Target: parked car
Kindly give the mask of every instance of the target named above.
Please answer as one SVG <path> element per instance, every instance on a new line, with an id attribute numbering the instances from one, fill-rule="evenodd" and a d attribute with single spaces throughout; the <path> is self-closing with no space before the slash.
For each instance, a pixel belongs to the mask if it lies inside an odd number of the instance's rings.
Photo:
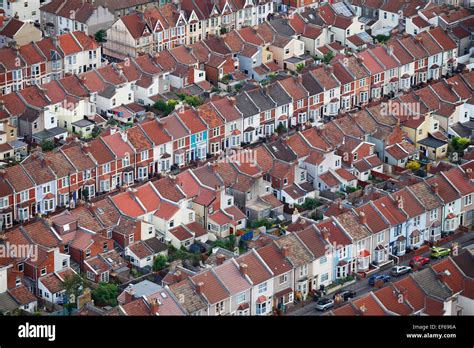
<path id="1" fill-rule="evenodd" d="M 376 274 L 369 277 L 368 281 L 369 285 L 374 286 L 376 282 L 376 281 L 381 280 L 385 283 L 386 282 L 390 281 L 390 277 L 389 275 L 381 274 Z"/>
<path id="2" fill-rule="evenodd" d="M 320 299 L 316 304 L 316 309 L 320 311 L 325 311 L 333 307 L 334 305 L 334 300 L 332 299 L 326 298 L 322 298 L 324 299 Z"/>
<path id="3" fill-rule="evenodd" d="M 416 256 L 410 260 L 409 265 L 410 267 L 414 267 L 417 263 L 418 264 L 422 266 L 423 266 L 429 263 L 430 261 L 430 259 L 428 257 Z"/>
<path id="4" fill-rule="evenodd" d="M 440 258 L 444 256 L 448 256 L 449 255 L 451 251 L 449 248 L 444 248 L 436 247 L 431 249 L 430 257 L 432 258 L 436 258 L 436 259 Z"/>
<path id="5" fill-rule="evenodd" d="M 334 301 L 339 295 L 343 300 L 343 301 L 347 301 L 348 299 L 353 298 L 356 296 L 356 292 L 351 290 L 342 290 L 344 291 L 337 292 L 333 297 Z"/>
<path id="6" fill-rule="evenodd" d="M 407 273 L 411 272 L 412 269 L 410 267 L 401 265 L 398 265 L 391 268 L 390 273 L 391 275 L 396 277 Z"/>

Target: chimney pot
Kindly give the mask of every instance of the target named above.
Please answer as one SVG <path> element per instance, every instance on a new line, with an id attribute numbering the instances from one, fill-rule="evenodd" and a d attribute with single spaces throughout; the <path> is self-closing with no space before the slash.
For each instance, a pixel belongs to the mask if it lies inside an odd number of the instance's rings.
<path id="1" fill-rule="evenodd" d="M 176 283 L 181 281 L 182 275 L 181 271 L 177 270 L 176 272 L 175 270 L 174 276 L 173 274 L 174 280 Z"/>
<path id="2" fill-rule="evenodd" d="M 240 266 L 240 271 L 242 274 L 243 275 L 247 275 L 248 268 L 247 264 L 243 263 L 241 263 Z"/>
<path id="3" fill-rule="evenodd" d="M 150 309 L 152 315 L 158 315 L 159 311 L 159 304 L 158 299 L 155 298 L 151 300 L 151 304 Z"/>
<path id="4" fill-rule="evenodd" d="M 439 188 L 437 183 L 435 183 L 432 185 L 432 189 L 435 194 L 439 194 Z"/>
<path id="5" fill-rule="evenodd" d="M 196 284 L 195 287 L 197 293 L 200 294 L 202 293 L 202 288 L 204 285 L 204 283 L 202 282 L 200 282 Z"/>
<path id="6" fill-rule="evenodd" d="M 217 265 L 222 265 L 225 260 L 225 256 L 222 254 L 218 254 L 216 257 L 216 261 Z"/>
<path id="7" fill-rule="evenodd" d="M 135 292 L 133 288 L 128 288 L 130 289 L 125 290 L 125 303 L 129 303 L 134 300 L 133 299 Z"/>
<path id="8" fill-rule="evenodd" d="M 289 250 L 288 246 L 284 246 L 281 248 L 281 252 L 283 256 L 284 257 L 288 257 L 289 255 Z"/>

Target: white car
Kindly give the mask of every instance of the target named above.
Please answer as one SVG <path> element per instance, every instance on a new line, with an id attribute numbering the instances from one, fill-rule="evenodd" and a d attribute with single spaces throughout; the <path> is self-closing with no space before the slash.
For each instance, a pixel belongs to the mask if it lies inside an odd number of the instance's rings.
<path id="1" fill-rule="evenodd" d="M 412 269 L 411 268 L 407 266 L 402 266 L 398 265 L 391 268 L 390 274 L 394 276 L 398 276 L 411 272 Z"/>

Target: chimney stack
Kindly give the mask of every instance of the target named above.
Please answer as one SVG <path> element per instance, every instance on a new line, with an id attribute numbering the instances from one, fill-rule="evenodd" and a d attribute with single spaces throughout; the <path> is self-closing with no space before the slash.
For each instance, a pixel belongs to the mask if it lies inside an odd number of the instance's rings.
<path id="1" fill-rule="evenodd" d="M 133 299 L 135 292 L 133 288 L 128 288 L 130 289 L 125 290 L 125 304 L 133 301 Z"/>
<path id="2" fill-rule="evenodd" d="M 437 196 L 439 193 L 439 188 L 437 183 L 434 183 L 432 186 L 433 193 L 434 192 Z"/>
<path id="3" fill-rule="evenodd" d="M 289 255 L 289 247 L 287 246 L 283 246 L 281 249 L 282 256 L 284 257 L 288 257 Z"/>
<path id="4" fill-rule="evenodd" d="M 368 224 L 367 223 L 367 218 L 366 214 L 362 211 L 359 213 L 360 219 L 360 223 L 364 225 Z"/>
<path id="5" fill-rule="evenodd" d="M 217 265 L 222 265 L 225 260 L 225 256 L 222 254 L 218 254 L 216 257 L 216 261 Z"/>
<path id="6" fill-rule="evenodd" d="M 234 107 L 236 106 L 236 98 L 234 97 L 229 97 L 228 99 L 231 105 Z"/>
<path id="7" fill-rule="evenodd" d="M 158 299 L 155 298 L 151 300 L 150 309 L 152 315 L 158 315 L 159 313 L 159 304 Z"/>
<path id="8" fill-rule="evenodd" d="M 173 276 L 174 277 L 174 281 L 177 283 L 181 281 L 182 277 L 182 274 L 180 270 L 176 270 Z"/>
<path id="9" fill-rule="evenodd" d="M 324 240 L 328 241 L 329 239 L 329 232 L 327 228 L 325 227 L 321 230 L 321 234 Z"/>
<path id="10" fill-rule="evenodd" d="M 202 293 L 202 288 L 204 285 L 204 283 L 202 282 L 200 282 L 196 284 L 195 287 L 197 293 L 200 294 Z"/>
<path id="11" fill-rule="evenodd" d="M 466 171 L 465 171 L 469 180 L 474 181 L 474 177 L 473 173 L 474 174 L 471 168 L 467 168 Z"/>
<path id="12" fill-rule="evenodd" d="M 241 263 L 240 266 L 240 270 L 241 274 L 245 276 L 246 275 L 247 275 L 248 268 L 247 264 L 243 263 Z"/>

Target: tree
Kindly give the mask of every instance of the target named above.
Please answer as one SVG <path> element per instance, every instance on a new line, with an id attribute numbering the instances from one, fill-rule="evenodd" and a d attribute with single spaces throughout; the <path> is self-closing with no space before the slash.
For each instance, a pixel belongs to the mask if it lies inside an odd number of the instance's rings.
<path id="1" fill-rule="evenodd" d="M 163 113 L 164 115 L 165 116 L 169 114 L 174 111 L 175 107 L 177 103 L 175 100 L 171 99 L 166 102 L 162 100 L 159 100 L 152 106 Z"/>
<path id="2" fill-rule="evenodd" d="M 302 71 L 305 66 L 303 63 L 299 63 L 301 64 L 297 64 L 296 69 L 296 70 L 298 73 Z"/>
<path id="3" fill-rule="evenodd" d="M 470 140 L 469 138 L 455 137 L 452 140 L 451 144 L 454 150 L 455 151 L 459 152 L 463 152 L 465 148 L 467 148 L 470 144 Z"/>
<path id="4" fill-rule="evenodd" d="M 81 294 L 83 290 L 84 281 L 81 276 L 76 273 L 73 275 L 67 275 L 64 279 L 62 284 L 63 290 L 65 290 L 65 306 L 68 310 L 71 314 L 72 309 L 77 306 L 77 299 Z"/>
<path id="5" fill-rule="evenodd" d="M 419 161 L 415 160 L 411 160 L 407 162 L 406 167 L 408 169 L 413 170 L 411 171 L 415 171 L 419 169 L 420 169 L 421 165 Z"/>
<path id="6" fill-rule="evenodd" d="M 181 101 L 183 101 L 187 104 L 194 107 L 198 107 L 198 106 L 202 105 L 203 101 L 200 97 L 188 95 L 183 93 L 178 93 L 180 94 L 177 94 Z"/>
<path id="7" fill-rule="evenodd" d="M 166 267 L 168 259 L 167 257 L 163 255 L 160 255 L 156 257 L 153 264 L 153 271 L 158 271 L 163 269 Z"/>
<path id="8" fill-rule="evenodd" d="M 303 209 L 306 210 L 312 210 L 319 206 L 320 204 L 316 199 L 312 198 L 306 198 L 304 203 L 302 205 Z"/>
<path id="9" fill-rule="evenodd" d="M 55 147 L 53 142 L 49 140 L 45 140 L 47 141 L 43 141 L 41 145 L 42 151 L 44 151 L 44 152 L 53 150 L 54 148 Z"/>
<path id="10" fill-rule="evenodd" d="M 376 41 L 382 44 L 386 43 L 389 39 L 391 37 L 386 35 L 380 34 L 376 36 Z"/>
<path id="11" fill-rule="evenodd" d="M 257 220 L 252 223 L 251 224 L 252 228 L 256 228 L 264 226 L 268 229 L 269 228 L 273 227 L 273 223 L 271 220 L 264 218 L 263 219 Z"/>
<path id="12" fill-rule="evenodd" d="M 287 129 L 283 123 L 280 123 L 277 128 L 277 130 L 276 128 L 278 134 L 280 135 L 287 132 Z"/>
<path id="13" fill-rule="evenodd" d="M 102 43 L 106 41 L 106 31 L 104 30 L 98 30 L 100 31 L 96 32 L 94 36 L 96 41 L 100 43 Z"/>
<path id="14" fill-rule="evenodd" d="M 221 28 L 220 31 L 221 36 L 222 35 L 226 33 L 227 33 L 227 29 L 225 28 Z"/>
<path id="15" fill-rule="evenodd" d="M 329 64 L 334 57 L 334 53 L 331 51 L 330 51 L 326 54 L 325 54 L 321 60 L 323 63 L 328 64 Z"/>
<path id="16" fill-rule="evenodd" d="M 110 306 L 115 307 L 118 303 L 117 304 L 118 289 L 117 285 L 109 283 L 100 283 L 96 289 L 92 291 L 92 297 L 96 305 L 102 307 L 106 306 Z"/>

